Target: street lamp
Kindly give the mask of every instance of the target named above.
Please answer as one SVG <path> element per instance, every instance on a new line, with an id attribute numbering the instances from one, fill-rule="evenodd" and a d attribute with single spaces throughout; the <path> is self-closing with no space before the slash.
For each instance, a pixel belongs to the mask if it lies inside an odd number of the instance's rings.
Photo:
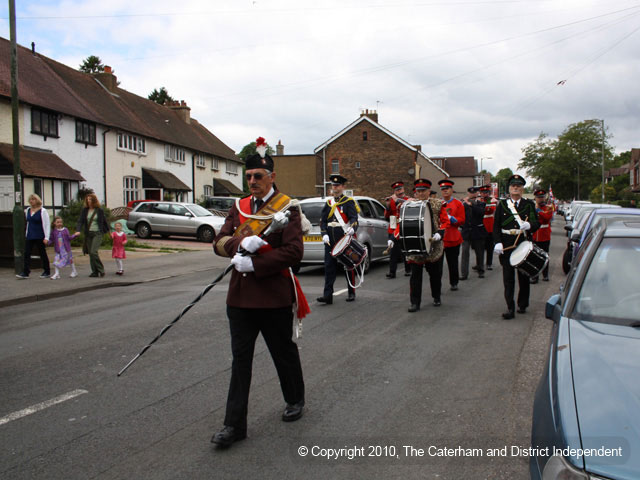
<path id="1" fill-rule="evenodd" d="M 480 170 L 480 172 L 482 175 L 483 180 L 482 181 L 484 185 L 484 174 L 482 174 L 483 168 L 483 160 L 485 159 L 489 160 L 493 158 L 494 157 L 489 156 L 487 157 L 481 157 Z"/>
<path id="2" fill-rule="evenodd" d="M 605 141 L 604 120 L 604 119 L 601 120 L 602 136 L 602 160 L 601 164 L 602 172 L 602 185 L 601 189 L 602 191 L 602 195 L 601 196 L 602 200 L 601 204 L 605 202 L 605 189 L 604 191 L 605 186 L 604 165 L 604 157 Z"/>

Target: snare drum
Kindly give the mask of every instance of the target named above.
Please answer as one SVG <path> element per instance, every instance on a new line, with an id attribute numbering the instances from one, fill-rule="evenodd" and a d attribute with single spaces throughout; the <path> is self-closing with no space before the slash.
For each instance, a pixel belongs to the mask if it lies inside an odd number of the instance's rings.
<path id="1" fill-rule="evenodd" d="M 400 238 L 402 250 L 406 255 L 428 255 L 431 249 L 432 223 L 431 212 L 427 205 L 426 201 L 407 201 L 404 205 L 402 209 L 400 229 Z"/>
<path id="2" fill-rule="evenodd" d="M 524 274 L 531 278 L 538 276 L 543 269 L 547 266 L 549 259 L 548 254 L 541 248 L 529 241 L 525 241 L 518 245 L 511 254 L 510 259 L 510 264 Z"/>
<path id="3" fill-rule="evenodd" d="M 365 259 L 368 253 L 366 247 L 356 240 L 356 238 L 350 235 L 345 235 L 338 241 L 331 251 L 331 255 L 348 270 L 352 270 L 359 266 Z"/>

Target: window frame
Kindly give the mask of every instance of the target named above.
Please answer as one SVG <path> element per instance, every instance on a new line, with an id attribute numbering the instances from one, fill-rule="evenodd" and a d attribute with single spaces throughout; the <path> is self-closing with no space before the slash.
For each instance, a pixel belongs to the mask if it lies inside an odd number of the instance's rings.
<path id="1" fill-rule="evenodd" d="M 139 155 L 146 155 L 146 141 L 143 137 L 127 133 L 122 132 L 118 132 L 116 142 L 116 149 L 121 151 L 138 154 Z M 133 148 L 130 146 L 133 145 Z"/>
<path id="2" fill-rule="evenodd" d="M 59 138 L 59 132 L 58 119 L 59 115 L 55 112 L 48 110 L 35 107 L 31 107 L 31 134 L 40 135 L 44 137 L 46 142 L 46 137 Z M 46 118 L 46 132 L 43 128 L 43 119 Z M 51 133 L 51 129 L 52 125 L 55 125 L 55 133 Z M 38 129 L 34 128 L 36 124 L 36 115 L 37 119 Z"/>
<path id="3" fill-rule="evenodd" d="M 75 121 L 76 130 L 75 141 L 86 145 L 90 145 L 97 146 L 96 135 L 96 125 L 95 123 L 76 118 Z"/>
<path id="4" fill-rule="evenodd" d="M 123 176 L 123 194 L 124 206 L 127 206 L 130 201 L 139 200 L 141 199 L 141 178 L 134 176 Z M 133 181 L 133 185 L 129 184 Z"/>
<path id="5" fill-rule="evenodd" d="M 185 164 L 185 160 L 186 154 L 184 148 L 169 144 L 165 144 L 164 156 L 164 160 L 168 162 L 178 163 L 181 164 Z"/>
<path id="6" fill-rule="evenodd" d="M 331 162 L 331 174 L 340 174 L 340 163 L 339 159 L 332 159 Z"/>
<path id="7" fill-rule="evenodd" d="M 199 168 L 205 168 L 206 166 L 206 158 L 204 154 L 200 153 L 196 153 L 192 156 L 194 157 L 195 166 Z"/>
<path id="8" fill-rule="evenodd" d="M 226 165 L 225 173 L 232 175 L 238 175 L 238 164 L 235 162 L 227 160 L 226 163 L 225 161 Z"/>

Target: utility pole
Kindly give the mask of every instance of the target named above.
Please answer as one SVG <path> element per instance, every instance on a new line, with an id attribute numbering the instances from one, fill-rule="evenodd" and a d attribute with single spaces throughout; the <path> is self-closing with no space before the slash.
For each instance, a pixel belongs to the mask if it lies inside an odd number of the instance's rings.
<path id="1" fill-rule="evenodd" d="M 605 141 L 604 120 L 604 119 L 601 120 L 602 134 L 602 163 L 601 161 L 602 169 L 602 200 L 601 204 L 605 202 L 605 186 L 604 165 L 604 157 Z"/>
<path id="2" fill-rule="evenodd" d="M 14 257 L 14 266 L 16 274 L 22 272 L 23 267 L 22 263 L 23 259 L 25 243 L 25 222 L 24 213 L 22 209 L 22 187 L 19 150 L 19 116 L 18 79 L 17 51 L 16 34 L 15 0 L 9 0 L 10 26 L 11 60 L 11 86 L 12 108 L 13 148 L 14 190 L 13 231 Z"/>

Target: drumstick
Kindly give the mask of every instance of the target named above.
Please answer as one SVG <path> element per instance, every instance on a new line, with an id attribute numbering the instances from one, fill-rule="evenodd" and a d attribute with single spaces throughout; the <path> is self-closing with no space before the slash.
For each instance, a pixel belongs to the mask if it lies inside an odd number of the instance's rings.
<path id="1" fill-rule="evenodd" d="M 518 240 L 523 232 L 523 230 L 520 230 L 513 245 L 509 247 L 503 249 L 503 251 L 505 251 L 516 248 L 518 244 Z M 525 217 L 525 222 L 528 221 L 528 216 Z"/>

